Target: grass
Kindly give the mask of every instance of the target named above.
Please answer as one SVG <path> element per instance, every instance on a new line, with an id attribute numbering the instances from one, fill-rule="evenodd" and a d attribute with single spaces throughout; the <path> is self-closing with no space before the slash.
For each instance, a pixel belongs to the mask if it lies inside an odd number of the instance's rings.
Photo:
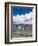
<path id="1" fill-rule="evenodd" d="M 15 30 L 17 31 L 13 32 L 15 31 L 11 31 L 11 38 L 20 37 L 32 37 L 32 30 L 28 30 L 20 29 L 16 28 Z"/>

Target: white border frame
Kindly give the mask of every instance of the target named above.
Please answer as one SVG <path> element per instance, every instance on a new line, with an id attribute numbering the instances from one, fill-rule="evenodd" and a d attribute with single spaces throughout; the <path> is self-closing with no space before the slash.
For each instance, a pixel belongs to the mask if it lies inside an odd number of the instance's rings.
<path id="1" fill-rule="evenodd" d="M 16 4 L 18 5 L 12 4 L 14 5 L 10 4 L 9 7 L 9 42 L 13 42 L 24 41 L 30 41 L 35 40 L 36 36 L 36 24 L 35 26 L 36 22 L 35 24 L 36 17 L 35 19 L 36 15 L 35 12 L 36 14 L 36 9 L 35 11 L 36 7 L 37 6 L 29 5 L 20 5 Z M 18 39 L 19 38 L 13 38 L 11 41 L 11 6 L 19 6 L 23 7 L 21 6 L 26 7 L 34 7 L 33 12 L 34 13 L 33 16 L 34 20 L 33 18 L 33 28 L 32 32 L 33 36 L 32 37 L 28 37 L 27 39 L 27 37 L 23 37 Z"/>

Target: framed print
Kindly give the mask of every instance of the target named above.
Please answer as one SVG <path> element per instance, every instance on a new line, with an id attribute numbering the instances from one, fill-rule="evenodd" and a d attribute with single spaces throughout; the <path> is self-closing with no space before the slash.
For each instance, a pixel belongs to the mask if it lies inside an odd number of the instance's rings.
<path id="1" fill-rule="evenodd" d="M 5 5 L 5 43 L 9 44 L 10 43 L 23 43 L 32 42 L 36 42 L 37 40 L 37 4 L 24 3 L 11 2 L 6 2 Z"/>

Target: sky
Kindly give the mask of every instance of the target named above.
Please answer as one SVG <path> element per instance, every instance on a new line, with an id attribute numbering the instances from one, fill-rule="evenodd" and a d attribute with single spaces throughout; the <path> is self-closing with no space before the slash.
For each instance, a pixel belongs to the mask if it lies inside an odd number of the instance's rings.
<path id="1" fill-rule="evenodd" d="M 13 23 L 16 24 L 32 24 L 32 20 L 33 12 L 33 8 L 27 7 L 14 7 L 16 6 L 12 7 L 11 12 L 12 17 L 13 15 Z"/>
<path id="2" fill-rule="evenodd" d="M 17 13 L 19 15 L 23 15 L 27 13 L 32 12 L 33 7 L 29 8 L 31 7 L 18 7 L 15 6 L 11 7 L 11 13 L 13 16 L 17 16 Z"/>

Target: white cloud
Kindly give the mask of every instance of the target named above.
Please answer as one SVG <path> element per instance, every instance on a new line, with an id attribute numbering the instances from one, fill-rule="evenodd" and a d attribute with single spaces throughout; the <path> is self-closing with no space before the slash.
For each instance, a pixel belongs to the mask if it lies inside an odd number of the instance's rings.
<path id="1" fill-rule="evenodd" d="M 24 15 L 22 15 L 20 16 L 21 15 L 13 16 L 13 22 L 17 22 L 14 24 L 32 24 L 32 20 L 31 20 L 33 13 L 34 12 L 29 12 L 31 13 L 27 13 Z M 27 22 L 27 20 L 28 20 L 28 21 Z"/>

